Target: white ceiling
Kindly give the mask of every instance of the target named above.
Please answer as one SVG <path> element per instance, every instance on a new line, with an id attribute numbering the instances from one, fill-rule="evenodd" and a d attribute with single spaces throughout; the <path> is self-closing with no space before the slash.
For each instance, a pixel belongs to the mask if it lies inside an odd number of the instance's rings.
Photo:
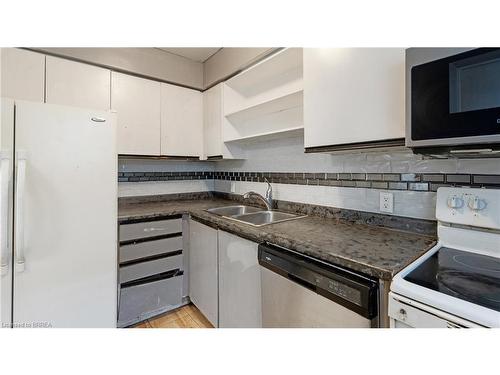
<path id="1" fill-rule="evenodd" d="M 178 55 L 182 56 L 195 61 L 202 62 L 206 61 L 210 57 L 222 48 L 218 47 L 212 47 L 200 48 L 196 47 L 182 48 L 177 48 L 159 47 L 161 50 Z"/>

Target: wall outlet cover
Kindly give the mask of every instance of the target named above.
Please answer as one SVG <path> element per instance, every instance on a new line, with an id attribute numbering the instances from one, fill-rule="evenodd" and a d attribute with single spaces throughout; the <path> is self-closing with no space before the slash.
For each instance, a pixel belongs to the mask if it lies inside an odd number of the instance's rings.
<path id="1" fill-rule="evenodd" d="M 394 212 L 394 197 L 392 193 L 385 192 L 381 192 L 380 195 L 380 206 L 379 208 L 381 212 L 385 212 L 392 213 Z"/>

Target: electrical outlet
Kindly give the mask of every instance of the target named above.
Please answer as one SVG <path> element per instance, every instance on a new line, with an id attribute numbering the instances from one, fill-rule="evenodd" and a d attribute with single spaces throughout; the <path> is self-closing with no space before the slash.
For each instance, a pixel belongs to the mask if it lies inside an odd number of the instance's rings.
<path id="1" fill-rule="evenodd" d="M 230 187 L 230 191 L 231 193 L 235 193 L 235 182 L 231 182 Z"/>
<path id="2" fill-rule="evenodd" d="M 380 195 L 380 208 L 379 206 L 380 211 L 384 212 L 393 213 L 394 209 L 394 201 L 393 194 L 391 193 L 385 192 L 381 192 Z"/>

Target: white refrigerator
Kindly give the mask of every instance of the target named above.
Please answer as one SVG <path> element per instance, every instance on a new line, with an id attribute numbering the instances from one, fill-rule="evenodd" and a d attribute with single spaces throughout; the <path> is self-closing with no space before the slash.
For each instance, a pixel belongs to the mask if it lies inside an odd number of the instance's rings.
<path id="1" fill-rule="evenodd" d="M 115 114 L 56 105 L 18 101 L 1 98 L 0 151 L 1 162 L 0 177 L 0 244 L 1 248 L 0 269 L 0 317 L 2 327 L 115 327 L 117 319 L 117 166 Z"/>

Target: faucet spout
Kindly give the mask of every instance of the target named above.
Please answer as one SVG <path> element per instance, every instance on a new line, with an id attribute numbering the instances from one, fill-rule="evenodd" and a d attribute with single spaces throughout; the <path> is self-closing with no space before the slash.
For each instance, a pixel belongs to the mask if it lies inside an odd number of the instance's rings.
<path id="1" fill-rule="evenodd" d="M 253 191 L 248 192 L 243 195 L 243 199 L 248 199 L 252 197 L 254 197 L 258 199 L 264 203 L 267 209 L 268 210 L 272 210 L 274 207 L 274 202 L 272 196 L 272 187 L 270 183 L 269 183 L 267 179 L 265 179 L 265 181 L 268 185 L 267 191 L 266 192 L 266 196 L 264 197 L 260 194 Z"/>

